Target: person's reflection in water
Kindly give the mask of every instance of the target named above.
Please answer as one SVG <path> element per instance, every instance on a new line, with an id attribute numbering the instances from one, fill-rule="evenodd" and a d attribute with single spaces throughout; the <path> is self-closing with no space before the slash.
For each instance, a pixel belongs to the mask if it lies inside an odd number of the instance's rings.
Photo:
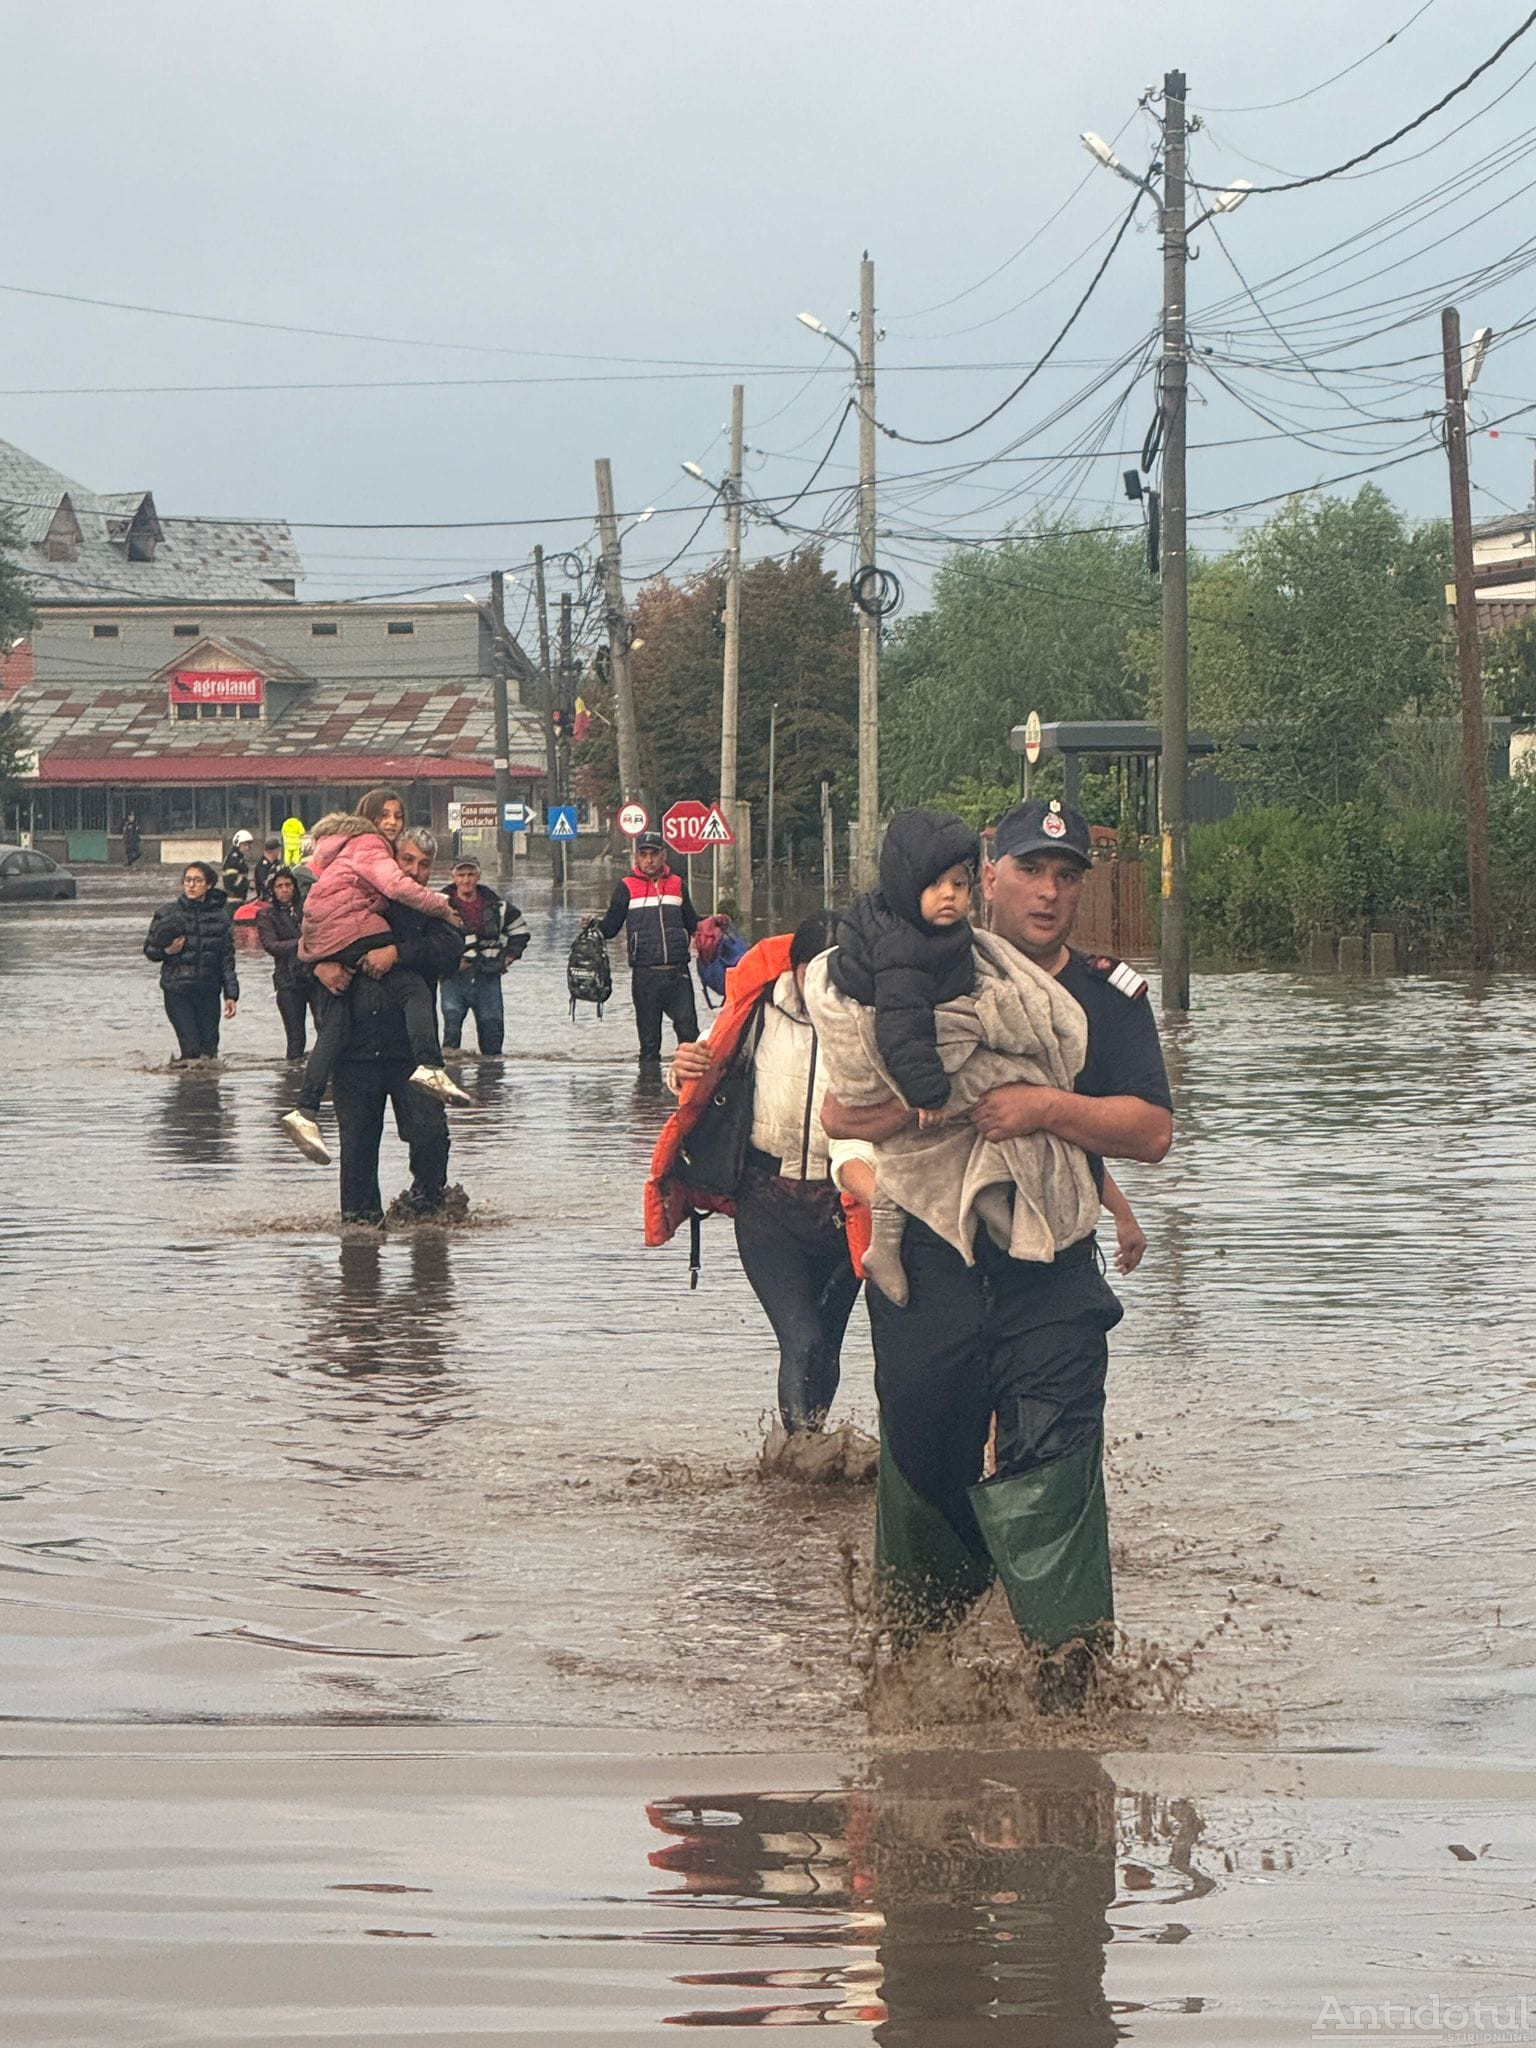
<path id="1" fill-rule="evenodd" d="M 1102 1988 L 1109 1909 L 1116 1891 L 1114 1786 L 1095 1757 L 1068 1751 L 1000 1756 L 925 1755 L 883 1760 L 871 1785 L 848 1792 L 666 1800 L 646 1809 L 654 1826 L 679 1838 L 650 1861 L 684 1880 L 670 1898 L 714 1901 L 766 1895 L 792 1906 L 829 1908 L 827 1926 L 783 1932 L 784 1946 L 852 1951 L 846 1966 L 692 1974 L 679 1982 L 760 1992 L 748 2005 L 678 2014 L 671 2024 L 717 2027 L 864 2023 L 882 2048 L 977 2048 L 1004 2039 L 1014 2048 L 1105 2048 L 1122 2037 Z"/>
<path id="2" fill-rule="evenodd" d="M 167 1089 L 161 1114 L 148 1123 L 151 1146 L 171 1172 L 218 1170 L 221 1176 L 235 1161 L 233 1107 L 217 1075 L 205 1068 L 180 1069 Z"/>
<path id="3" fill-rule="evenodd" d="M 370 1397 L 422 1415 L 422 1382 L 430 1380 L 432 1421 L 447 1420 L 447 1342 L 456 1310 L 449 1235 L 441 1229 L 423 1225 L 408 1232 L 408 1245 L 371 1234 L 340 1241 L 336 1277 L 324 1271 L 307 1279 L 305 1306 L 312 1328 L 307 1360 L 314 1369 L 332 1378 L 376 1382 L 368 1388 Z"/>

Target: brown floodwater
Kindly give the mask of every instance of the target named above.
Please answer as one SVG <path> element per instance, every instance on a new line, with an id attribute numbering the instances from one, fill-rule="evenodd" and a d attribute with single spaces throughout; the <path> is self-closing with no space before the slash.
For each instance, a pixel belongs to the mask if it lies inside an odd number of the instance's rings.
<path id="1" fill-rule="evenodd" d="M 535 940 L 507 981 L 509 1057 L 465 1066 L 474 1107 L 451 1115 L 467 1226 L 343 1234 L 331 1174 L 298 1158 L 276 1129 L 295 1092 L 263 958 L 243 955 L 244 996 L 217 1069 L 180 1073 L 141 938 L 161 877 L 92 877 L 80 903 L 0 911 L 7 1198 L 0 1210 L 0 1793 L 7 1842 L 0 1998 L 6 2042 L 637 2039 L 658 2025 L 860 2024 L 884 2042 L 1296 2037 L 1317 2015 L 1276 1987 L 1515 1988 L 1502 1915 L 1533 1867 L 1528 1759 L 1536 1716 L 1536 1276 L 1529 977 L 1364 982 L 1259 972 L 1201 977 L 1194 1020 L 1170 1038 L 1180 1137 L 1166 1164 L 1123 1173 L 1152 1243 L 1112 1345 L 1110 1482 L 1125 1655 L 1111 1708 L 1087 1731 L 1039 1726 L 1012 1700 L 1007 1626 L 984 1611 L 924 1696 L 868 1704 L 855 1597 L 868 1552 L 872 1490 L 759 1472 L 774 1347 L 721 1224 L 707 1228 L 701 1289 L 688 1293 L 685 1250 L 642 1247 L 638 1193 L 667 1104 L 638 1075 L 623 983 L 606 1019 L 568 1017 L 562 961 L 586 894 L 522 888 Z M 839 1416 L 873 1425 L 863 1310 L 851 1326 Z M 414 1855 L 429 1895 L 331 1891 L 330 1883 L 407 1882 Z M 1239 1799 L 1236 1753 L 1268 1761 L 1263 1798 Z M 405 1175 L 387 1138 L 385 1197 Z"/>

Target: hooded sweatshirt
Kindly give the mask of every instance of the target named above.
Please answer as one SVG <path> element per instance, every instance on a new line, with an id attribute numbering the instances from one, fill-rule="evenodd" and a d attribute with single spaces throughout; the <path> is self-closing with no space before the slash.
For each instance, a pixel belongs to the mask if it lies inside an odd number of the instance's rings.
<path id="1" fill-rule="evenodd" d="M 839 927 L 837 948 L 830 957 L 827 971 L 836 990 L 874 1011 L 876 1041 L 882 1060 L 911 1108 L 940 1108 L 948 1101 L 950 1082 L 937 1050 L 935 1007 L 970 994 L 975 987 L 972 928 L 966 919 L 950 927 L 932 927 L 921 916 L 920 895 L 954 865 L 977 866 L 981 852 L 977 835 L 960 818 L 945 812 L 917 809 L 898 814 L 891 822 L 880 857 L 880 886 L 857 900 Z"/>
<path id="2" fill-rule="evenodd" d="M 377 936 L 388 939 L 391 930 L 383 912 L 390 902 L 401 903 L 432 917 L 447 918 L 449 908 L 442 894 L 405 875 L 387 838 L 368 819 L 341 812 L 321 821 L 315 832 L 315 847 L 308 864 L 317 878 L 304 900 L 299 958 L 306 963 L 333 958 L 360 938 Z"/>

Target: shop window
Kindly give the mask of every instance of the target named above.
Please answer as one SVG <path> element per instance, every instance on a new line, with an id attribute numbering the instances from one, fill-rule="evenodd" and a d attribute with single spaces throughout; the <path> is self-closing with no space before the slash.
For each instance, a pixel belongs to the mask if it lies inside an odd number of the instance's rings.
<path id="1" fill-rule="evenodd" d="M 165 790 L 162 800 L 163 833 L 174 836 L 187 834 L 195 830 L 193 791 L 189 787 L 171 786 Z"/>
<path id="2" fill-rule="evenodd" d="M 226 792 L 222 786 L 199 788 L 193 791 L 195 825 L 198 830 L 223 833 L 226 823 Z"/>
<path id="3" fill-rule="evenodd" d="M 196 721 L 202 707 L 195 704 L 183 703 L 177 703 L 173 708 L 175 719 L 179 722 L 187 722 Z"/>

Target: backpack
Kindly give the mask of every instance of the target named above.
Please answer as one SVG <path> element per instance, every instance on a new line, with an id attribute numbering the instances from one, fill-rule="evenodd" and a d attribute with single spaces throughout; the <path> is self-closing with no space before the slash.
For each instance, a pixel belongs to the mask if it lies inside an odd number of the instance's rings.
<path id="1" fill-rule="evenodd" d="M 572 1020 L 576 1018 L 578 1002 L 592 1002 L 596 1007 L 597 1017 L 601 1019 L 604 1005 L 612 995 L 612 976 L 606 941 L 595 923 L 582 928 L 571 946 L 567 962 L 567 985 L 570 998 Z"/>

